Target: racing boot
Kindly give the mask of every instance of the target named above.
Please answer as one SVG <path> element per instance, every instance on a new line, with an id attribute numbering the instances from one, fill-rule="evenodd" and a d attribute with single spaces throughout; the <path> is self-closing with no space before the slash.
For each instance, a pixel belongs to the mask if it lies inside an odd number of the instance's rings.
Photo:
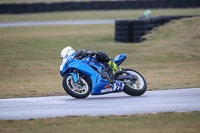
<path id="1" fill-rule="evenodd" d="M 112 67 L 112 69 L 116 72 L 120 70 L 119 66 L 115 64 L 115 61 L 114 63 L 111 59 L 107 64 Z"/>

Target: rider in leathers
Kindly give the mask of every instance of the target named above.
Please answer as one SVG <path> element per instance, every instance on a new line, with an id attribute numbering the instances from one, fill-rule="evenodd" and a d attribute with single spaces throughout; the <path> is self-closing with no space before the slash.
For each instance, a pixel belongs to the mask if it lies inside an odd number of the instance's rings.
<path id="1" fill-rule="evenodd" d="M 81 49 L 83 50 L 78 50 L 75 55 L 75 58 L 80 59 L 85 58 L 83 57 L 94 56 L 96 54 L 96 59 L 103 64 L 106 68 L 107 69 L 102 70 L 101 76 L 103 77 L 101 78 L 106 78 L 111 84 L 114 83 L 113 69 L 115 72 L 119 71 L 119 67 L 111 60 L 105 51 L 98 51 L 97 54 L 95 51 L 91 50 L 85 50 Z"/>

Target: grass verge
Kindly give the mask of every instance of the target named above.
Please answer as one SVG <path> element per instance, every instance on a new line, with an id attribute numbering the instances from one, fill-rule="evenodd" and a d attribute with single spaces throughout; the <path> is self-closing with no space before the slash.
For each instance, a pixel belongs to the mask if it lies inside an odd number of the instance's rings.
<path id="1" fill-rule="evenodd" d="M 61 133 L 65 132 L 70 133 L 84 133 L 82 132 L 93 133 L 94 131 L 97 133 L 119 133 L 123 132 L 130 133 L 136 132 L 137 133 L 172 133 L 198 133 L 200 129 L 199 124 L 200 126 L 200 112 L 176 113 L 170 112 L 165 113 L 149 114 L 138 115 L 122 116 L 109 116 L 87 117 L 89 116 L 76 117 L 70 116 L 72 117 L 54 118 L 44 119 L 40 119 L 20 120 L 22 121 L 14 120 L 0 120 L 0 128 L 1 132 L 6 133 L 14 132 L 16 133 L 20 132 L 21 133 L 28 133 L 26 132 L 33 133 Z"/>
<path id="2" fill-rule="evenodd" d="M 122 67 L 135 69 L 142 73 L 146 79 L 148 84 L 148 90 L 174 89 L 179 88 L 183 88 L 200 87 L 200 70 L 199 72 L 200 62 L 200 18 L 192 18 L 188 19 L 184 19 L 172 22 L 153 30 L 151 34 L 147 35 L 148 41 L 139 44 L 135 43 L 126 44 L 124 43 L 113 43 L 114 29 L 114 24 L 96 25 L 62 26 L 39 26 L 25 27 L 5 28 L 1 28 L 0 33 L 0 94 L 0 98 L 23 97 L 48 96 L 51 95 L 65 95 L 61 83 L 62 79 L 59 73 L 59 66 L 61 62 L 60 55 L 60 51 L 66 46 L 70 45 L 75 49 L 92 49 L 96 51 L 104 49 L 113 59 L 116 55 L 126 53 L 128 57 Z"/>

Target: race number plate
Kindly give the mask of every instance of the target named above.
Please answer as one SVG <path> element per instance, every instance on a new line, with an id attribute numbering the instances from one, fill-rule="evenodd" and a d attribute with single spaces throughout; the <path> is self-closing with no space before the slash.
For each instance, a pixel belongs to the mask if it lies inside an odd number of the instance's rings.
<path id="1" fill-rule="evenodd" d="M 107 87 L 109 85 L 106 85 L 106 89 L 105 87 L 103 90 L 102 88 L 101 93 L 107 93 L 114 92 L 118 92 L 123 91 L 124 83 L 120 82 L 122 83 L 114 83 L 114 85 L 110 88 Z"/>

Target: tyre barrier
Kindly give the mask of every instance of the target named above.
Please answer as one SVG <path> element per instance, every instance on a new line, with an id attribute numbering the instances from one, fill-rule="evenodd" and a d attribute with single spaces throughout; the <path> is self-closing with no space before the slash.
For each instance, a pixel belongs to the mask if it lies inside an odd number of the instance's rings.
<path id="1" fill-rule="evenodd" d="M 115 23 L 115 30 L 114 41 L 116 42 L 129 43 L 133 42 L 134 43 L 138 43 L 143 41 L 147 39 L 143 37 L 142 36 L 150 32 L 154 27 L 158 27 L 163 25 L 171 21 L 172 20 L 176 20 L 184 18 L 194 17 L 198 17 L 196 16 L 161 16 L 159 17 L 155 17 L 147 19 L 143 19 L 129 20 L 116 20 Z"/>
<path id="2" fill-rule="evenodd" d="M 128 43 L 131 42 L 131 29 L 132 21 L 130 20 L 116 20 L 115 23 L 115 41 L 120 42 L 124 42 Z"/>
<path id="3" fill-rule="evenodd" d="M 0 4 L 0 14 L 11 14 L 16 13 L 14 14 L 25 13 L 37 13 L 44 12 L 63 11 L 67 11 L 86 10 L 104 10 L 131 9 L 143 9 L 168 8 L 175 8 L 200 7 L 200 0 L 126 0 L 124 1 L 120 0 L 100 1 L 81 1 L 77 2 L 79 1 L 73 2 L 74 1 L 64 2 L 42 3 L 20 3 Z"/>

